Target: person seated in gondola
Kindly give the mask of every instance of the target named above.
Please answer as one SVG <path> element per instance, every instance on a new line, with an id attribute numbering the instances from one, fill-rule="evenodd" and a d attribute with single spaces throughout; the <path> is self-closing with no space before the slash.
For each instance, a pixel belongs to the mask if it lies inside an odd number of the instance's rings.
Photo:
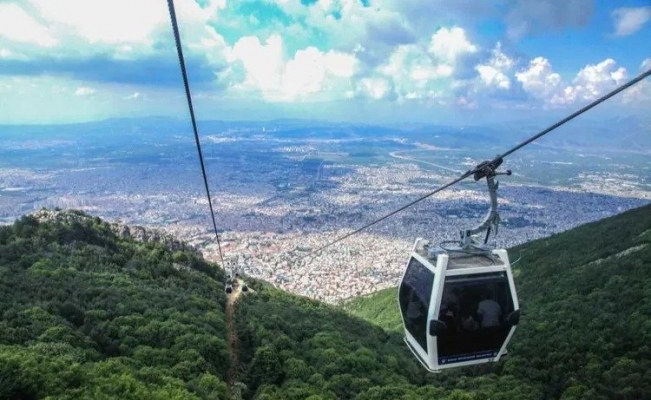
<path id="1" fill-rule="evenodd" d="M 489 328 L 498 327 L 502 324 L 500 324 L 502 313 L 502 309 L 498 302 L 492 299 L 492 295 L 488 292 L 483 295 L 484 299 L 478 304 L 477 310 L 477 314 L 479 315 L 481 323 L 481 328 Z"/>
<path id="2" fill-rule="evenodd" d="M 473 332 L 471 331 L 476 331 L 479 327 L 479 325 L 473 316 L 472 313 L 467 310 L 461 314 L 461 329 L 464 331 Z"/>
<path id="3" fill-rule="evenodd" d="M 456 315 L 458 315 L 460 310 L 460 292 L 459 288 L 455 288 L 451 290 L 445 288 L 442 297 L 442 306 L 452 311 Z"/>
<path id="4" fill-rule="evenodd" d="M 446 304 L 442 304 L 438 320 L 444 322 L 447 326 L 449 331 L 453 332 L 456 331 L 456 316 L 454 310 L 450 308 Z"/>

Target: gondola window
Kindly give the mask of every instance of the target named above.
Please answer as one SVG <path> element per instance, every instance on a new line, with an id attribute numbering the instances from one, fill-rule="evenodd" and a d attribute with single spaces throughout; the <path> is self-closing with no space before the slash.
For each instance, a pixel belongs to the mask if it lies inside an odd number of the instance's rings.
<path id="1" fill-rule="evenodd" d="M 506 274 L 501 273 L 478 276 L 452 276 L 446 278 L 444 291 L 442 296 L 439 320 L 445 322 L 448 328 L 437 340 L 438 348 L 439 364 L 462 361 L 458 357 L 468 360 L 490 357 L 495 357 L 505 341 L 511 327 L 508 323 L 508 315 L 513 311 L 514 305 Z"/>
<path id="2" fill-rule="evenodd" d="M 413 336 L 423 349 L 427 350 L 426 332 L 427 320 L 429 309 L 434 277 L 434 273 L 413 257 L 410 261 L 400 288 L 400 306 L 407 330 Z"/>

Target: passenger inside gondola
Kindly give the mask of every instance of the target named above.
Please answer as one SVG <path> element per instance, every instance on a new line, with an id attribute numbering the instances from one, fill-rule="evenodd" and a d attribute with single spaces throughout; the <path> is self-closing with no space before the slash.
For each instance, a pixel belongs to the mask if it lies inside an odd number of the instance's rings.
<path id="1" fill-rule="evenodd" d="M 506 339 L 510 328 L 505 322 L 504 316 L 513 310 L 513 303 L 505 276 L 495 276 L 482 279 L 462 277 L 451 277 L 447 279 L 441 299 L 440 312 L 438 318 L 447 325 L 448 329 L 437 335 L 437 342 L 439 362 L 449 362 L 449 360 L 471 359 L 495 356 Z"/>
<path id="2" fill-rule="evenodd" d="M 479 327 L 479 325 L 471 312 L 467 310 L 465 310 L 461 315 L 461 329 L 466 332 L 472 332 L 476 331 Z"/>
<path id="3" fill-rule="evenodd" d="M 460 309 L 459 302 L 460 291 L 458 287 L 451 290 L 444 290 L 443 294 L 439 316 L 439 320 L 445 322 L 449 330 L 456 331 L 458 326 Z"/>
<path id="4" fill-rule="evenodd" d="M 478 303 L 477 309 L 477 313 L 480 318 L 482 328 L 488 328 L 497 327 L 501 325 L 502 308 L 499 303 L 493 300 L 492 296 L 490 292 L 485 292 L 482 301 Z"/>

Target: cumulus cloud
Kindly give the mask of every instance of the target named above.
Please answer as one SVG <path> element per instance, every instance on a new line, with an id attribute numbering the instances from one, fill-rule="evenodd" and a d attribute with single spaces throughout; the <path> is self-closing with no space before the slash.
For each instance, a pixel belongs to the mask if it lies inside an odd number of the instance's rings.
<path id="1" fill-rule="evenodd" d="M 327 33 L 327 41 L 334 48 L 348 52 L 361 45 L 366 51 L 377 51 L 382 52 L 395 45 L 410 43 L 417 38 L 411 27 L 410 20 L 392 6 L 386 7 L 382 3 L 377 3 L 370 7 L 358 0 L 318 0 L 310 4 L 305 4 L 300 0 L 266 0 L 275 5 L 292 20 L 301 21 L 299 35 L 310 36 L 318 31 L 317 35 Z"/>
<path id="2" fill-rule="evenodd" d="M 42 18 L 60 29 L 62 33 L 72 33 L 93 43 L 119 44 L 117 43 L 152 44 L 156 39 L 156 35 L 161 28 L 169 29 L 169 16 L 166 3 L 155 0 L 140 0 L 136 2 L 129 0 L 94 1 L 76 0 L 61 0 L 51 1 L 29 0 L 30 5 L 36 9 Z M 181 29 L 187 33 L 196 22 L 204 22 L 215 16 L 217 10 L 222 9 L 225 5 L 223 1 L 208 1 L 203 8 L 193 0 L 176 0 L 175 4 Z"/>
<path id="3" fill-rule="evenodd" d="M 267 100 L 284 101 L 300 99 L 310 94 L 326 92 L 336 97 L 342 97 L 351 87 L 349 78 L 356 72 L 358 61 L 354 55 L 333 50 L 323 52 L 312 46 L 296 51 L 291 59 L 285 59 L 283 41 L 282 37 L 278 35 L 272 35 L 263 43 L 256 37 L 250 36 L 242 38 L 235 44 L 229 54 L 229 62 L 241 62 L 245 75 L 245 80 L 236 88 L 246 91 L 260 91 Z"/>
<path id="4" fill-rule="evenodd" d="M 435 32 L 428 36 L 428 41 L 397 46 L 385 60 L 373 71 L 388 81 L 395 97 L 398 101 L 431 99 L 440 98 L 442 90 L 450 81 L 460 66 L 466 61 L 465 56 L 478 52 L 478 47 L 469 40 L 464 29 L 456 26 L 439 28 Z"/>
<path id="5" fill-rule="evenodd" d="M 31 43 L 43 47 L 49 48 L 57 45 L 58 41 L 47 28 L 38 22 L 17 4 L 9 3 L 0 3 L 0 38 L 5 38 L 14 41 L 26 43 Z"/>
<path id="6" fill-rule="evenodd" d="M 514 64 L 514 60 L 507 56 L 502 50 L 501 43 L 498 42 L 492 52 L 492 56 L 486 63 L 477 65 L 476 69 L 482 82 L 487 86 L 507 90 L 511 88 L 511 82 L 507 74 L 510 71 Z"/>
<path id="7" fill-rule="evenodd" d="M 516 108 L 527 101 L 527 94 L 520 85 L 514 84 L 513 71 L 519 61 L 513 56 L 508 54 L 499 40 L 490 50 L 479 50 L 475 62 L 472 66 L 472 74 L 467 74 L 462 77 L 456 76 L 447 90 L 454 96 L 454 104 L 463 108 L 477 108 L 481 106 L 491 108 Z"/>
<path id="8" fill-rule="evenodd" d="M 616 61 L 610 58 L 596 64 L 589 64 L 580 70 L 570 84 L 565 84 L 559 74 L 554 72 L 550 62 L 542 57 L 537 57 L 529 63 L 528 67 L 515 74 L 516 78 L 522 85 L 525 91 L 533 97 L 550 105 L 565 105 L 580 102 L 592 101 L 612 90 L 626 81 L 627 73 L 625 68 L 617 65 Z"/>
<path id="9" fill-rule="evenodd" d="M 381 78 L 363 78 L 357 82 L 356 88 L 357 97 L 367 97 L 376 100 L 390 99 L 393 95 L 392 84 L 387 79 Z"/>
<path id="10" fill-rule="evenodd" d="M 89 96 L 95 93 L 96 91 L 93 89 L 89 87 L 78 87 L 74 93 L 75 95 L 80 96 Z"/>
<path id="11" fill-rule="evenodd" d="M 473 53 L 477 51 L 477 47 L 469 41 L 464 30 L 461 28 L 456 26 L 451 28 L 441 28 L 432 35 L 429 50 L 432 55 L 437 58 L 450 64 L 454 64 L 458 58 L 460 56 L 466 53 Z"/>
<path id="12" fill-rule="evenodd" d="M 128 0 L 97 0 L 90 2 L 82 0 L 53 0 L 49 1 L 27 0 L 23 3 L 0 3 L 0 47 L 7 50 L 0 60 L 0 74 L 25 75 L 49 74 L 91 81 L 167 86 L 180 83 L 179 69 L 171 31 L 169 16 L 166 4 L 157 0 L 144 0 L 134 3 Z M 217 81 L 226 67 L 223 52 L 225 44 L 222 37 L 208 24 L 226 4 L 222 0 L 204 1 L 202 6 L 194 0 L 175 0 L 190 78 L 195 83 L 199 84 Z"/>
<path id="13" fill-rule="evenodd" d="M 623 93 L 623 101 L 628 107 L 633 106 L 642 107 L 648 109 L 651 102 L 651 83 L 648 78 L 630 88 Z M 643 60 L 639 68 L 640 72 L 645 72 L 651 69 L 651 58 Z"/>
<path id="14" fill-rule="evenodd" d="M 279 86 L 283 64 L 283 56 L 282 39 L 279 34 L 268 37 L 265 43 L 261 43 L 257 37 L 253 36 L 249 36 L 239 39 L 233 48 L 231 58 L 232 62 L 237 60 L 241 61 L 246 72 L 246 81 L 243 85 L 252 88 L 259 88 L 264 92 L 268 92 L 273 90 Z"/>
<path id="15" fill-rule="evenodd" d="M 532 104 L 561 105 L 593 98 L 625 78 L 626 71 L 612 60 L 585 66 L 575 77 L 567 76 L 565 83 L 544 56 L 535 58 L 523 66 L 510 50 L 473 31 L 471 21 L 487 17 L 496 17 L 506 24 L 509 38 L 514 39 L 548 30 L 582 25 L 590 21 L 595 0 L 461 0 L 450 3 L 442 0 L 374 0 L 370 3 L 357 0 L 273 0 L 255 1 L 175 0 L 189 76 L 193 88 L 205 98 L 247 102 L 258 101 L 270 109 L 270 102 L 296 102 L 350 99 L 380 100 L 386 105 L 393 101 L 406 102 L 414 106 L 440 104 L 470 108 L 516 100 Z M 166 5 L 158 0 L 93 0 L 28 0 L 6 3 L 0 2 L 0 77 L 26 76 L 30 79 L 40 76 L 74 80 L 64 91 L 80 95 L 74 101 L 90 103 L 83 98 L 95 90 L 108 97 L 115 83 L 125 85 L 111 95 L 122 105 L 135 107 L 143 102 L 125 102 L 142 98 L 147 92 L 147 102 L 155 101 L 154 91 L 181 87 L 181 78 Z M 645 23 L 618 9 L 616 22 L 624 27 L 618 32 L 633 32 L 635 24 Z M 502 40 L 506 47 L 515 42 Z M 446 25 L 452 18 L 454 26 Z"/>
<path id="16" fill-rule="evenodd" d="M 392 53 L 387 62 L 377 68 L 376 72 L 386 80 L 392 82 L 392 87 L 398 99 L 403 99 L 411 100 L 429 97 L 433 94 L 439 80 L 452 76 L 453 71 L 453 67 L 435 60 L 426 47 L 418 45 L 401 45 Z"/>
<path id="17" fill-rule="evenodd" d="M 644 7 L 627 7 L 615 9 L 611 14 L 614 26 L 614 34 L 617 36 L 625 36 L 633 34 L 643 27 L 651 18 L 651 6 Z"/>
<path id="18" fill-rule="evenodd" d="M 289 99 L 299 98 L 314 93 L 322 91 L 334 92 L 335 96 L 341 97 L 343 89 L 348 90 L 351 86 L 347 84 L 349 78 L 354 74 L 357 62 L 354 56 L 343 53 L 331 51 L 324 53 L 314 47 L 309 47 L 304 50 L 297 51 L 294 57 L 286 63 L 282 77 L 280 91 Z"/>
<path id="19" fill-rule="evenodd" d="M 564 91 L 565 97 L 568 102 L 573 102 L 576 100 L 591 101 L 620 85 L 625 81 L 627 73 L 625 67 L 617 67 L 614 59 L 606 59 L 600 63 L 586 66 L 579 72 L 573 82 L 573 85 L 566 87 Z"/>
<path id="20" fill-rule="evenodd" d="M 560 75 L 554 72 L 551 63 L 545 57 L 537 57 L 530 61 L 528 66 L 515 74 L 516 79 L 520 82 L 524 90 L 534 98 L 540 100 L 552 102 L 558 101 L 555 97 L 561 89 L 562 80 Z"/>

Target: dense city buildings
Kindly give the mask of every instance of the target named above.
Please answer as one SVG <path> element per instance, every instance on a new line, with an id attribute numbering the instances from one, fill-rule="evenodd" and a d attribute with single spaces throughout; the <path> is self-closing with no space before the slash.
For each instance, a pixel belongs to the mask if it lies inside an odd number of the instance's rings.
<path id="1" fill-rule="evenodd" d="M 436 242 L 457 239 L 459 230 L 480 222 L 488 208 L 488 195 L 482 182 L 469 182 L 441 193 L 361 233 L 308 257 L 311 252 L 345 234 L 431 191 L 434 186 L 446 178 L 446 171 L 432 172 L 407 161 L 374 167 L 337 164 L 322 165 L 314 176 L 298 176 L 286 185 L 269 183 L 285 178 L 287 171 L 272 173 L 257 180 L 254 174 L 230 180 L 226 192 L 223 185 L 215 185 L 213 200 L 225 258 L 230 265 L 253 277 L 263 279 L 287 290 L 329 302 L 333 302 L 397 284 L 414 240 L 420 236 Z M 7 223 L 20 214 L 44 207 L 76 208 L 114 220 L 163 229 L 199 247 L 207 259 L 219 261 L 215 237 L 211 230 L 207 200 L 196 187 L 170 173 L 143 170 L 83 169 L 37 173 L 26 170 L 3 170 L 2 215 Z M 647 203 L 647 192 L 638 192 L 635 197 L 621 197 L 576 190 L 572 191 L 510 183 L 508 178 L 503 178 L 499 191 L 502 225 L 496 240 L 500 246 L 508 246 L 543 237 Z M 601 187 L 585 188 L 595 190 L 621 187 L 614 176 Z"/>

